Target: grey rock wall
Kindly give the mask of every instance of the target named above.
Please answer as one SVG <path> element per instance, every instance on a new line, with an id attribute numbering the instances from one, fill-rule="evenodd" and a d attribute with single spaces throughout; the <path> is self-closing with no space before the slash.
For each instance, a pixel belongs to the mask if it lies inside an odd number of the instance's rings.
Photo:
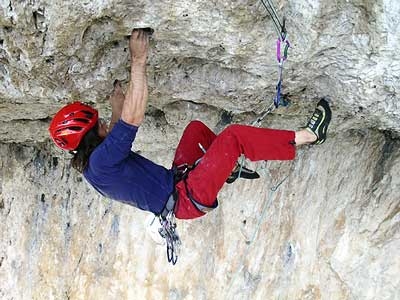
<path id="1" fill-rule="evenodd" d="M 146 232 L 147 214 L 97 195 L 69 165 L 68 155 L 60 152 L 49 142 L 47 128 L 51 117 L 65 103 L 77 99 L 90 102 L 106 117 L 110 111 L 107 99 L 116 78 L 127 84 L 129 71 L 128 37 L 132 28 L 149 26 L 155 29 L 148 66 L 150 94 L 148 114 L 134 145 L 135 150 L 168 167 L 184 126 L 192 119 L 200 119 L 219 132 L 230 122 L 249 123 L 272 101 L 278 74 L 275 52 L 276 35 L 270 18 L 258 1 L 106 1 L 26 1 L 0 0 L 0 299 L 352 299 L 400 299 L 399 226 L 400 222 L 399 143 L 400 122 L 399 93 L 400 60 L 398 56 L 400 3 L 396 0 L 358 0 L 346 1 L 310 0 L 276 1 L 278 13 L 287 17 L 288 36 L 292 46 L 284 70 L 284 93 L 291 101 L 291 106 L 277 109 L 263 121 L 262 126 L 291 129 L 304 125 L 318 97 L 331 97 L 334 116 L 328 141 L 322 146 L 300 148 L 295 161 L 257 163 L 262 178 L 252 182 L 242 180 L 221 190 L 219 208 L 203 218 L 177 224 L 184 244 L 176 267 L 167 265 L 164 247 L 154 243 Z M 276 192 L 270 190 L 282 181 Z"/>
<path id="2" fill-rule="evenodd" d="M 168 265 L 164 247 L 153 242 L 147 231 L 146 220 L 148 214 L 125 205 L 102 198 L 83 181 L 81 176 L 71 169 L 67 160 L 43 150 L 17 145 L 1 146 L 2 166 L 0 212 L 1 233 L 0 238 L 0 294 L 2 299 L 398 299 L 400 283 L 399 277 L 400 263 L 397 253 L 400 245 L 399 232 L 400 219 L 399 194 L 400 182 L 398 177 L 400 166 L 399 141 L 372 131 L 347 132 L 330 139 L 324 146 L 300 148 L 294 162 L 270 162 L 256 164 L 263 177 L 255 181 L 240 181 L 223 189 L 220 195 L 220 207 L 199 220 L 177 222 L 183 243 L 177 266 Z M 150 152 L 149 157 L 157 159 L 157 154 Z"/>

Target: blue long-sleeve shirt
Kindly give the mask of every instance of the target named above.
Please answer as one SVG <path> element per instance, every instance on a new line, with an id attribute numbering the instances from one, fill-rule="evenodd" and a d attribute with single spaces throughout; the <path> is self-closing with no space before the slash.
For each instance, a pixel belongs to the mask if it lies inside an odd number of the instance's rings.
<path id="1" fill-rule="evenodd" d="M 172 193 L 174 184 L 173 171 L 156 164 L 138 154 L 131 151 L 132 144 L 136 136 L 138 127 L 119 120 L 105 139 L 93 152 L 90 156 L 88 165 L 84 171 L 83 174 L 87 181 L 99 192 L 105 196 L 118 201 L 129 204 L 143 210 L 149 211 L 157 214 L 161 212 L 170 194 Z"/>

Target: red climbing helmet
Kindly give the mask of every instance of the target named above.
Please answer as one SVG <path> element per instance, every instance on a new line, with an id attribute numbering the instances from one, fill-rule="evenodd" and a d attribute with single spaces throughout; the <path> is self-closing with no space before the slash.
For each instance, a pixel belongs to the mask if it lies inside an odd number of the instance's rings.
<path id="1" fill-rule="evenodd" d="M 98 111 L 90 106 L 81 102 L 76 101 L 65 106 L 57 112 L 49 126 L 50 136 L 58 147 L 64 150 L 75 150 L 86 133 L 95 126 L 98 120 Z"/>

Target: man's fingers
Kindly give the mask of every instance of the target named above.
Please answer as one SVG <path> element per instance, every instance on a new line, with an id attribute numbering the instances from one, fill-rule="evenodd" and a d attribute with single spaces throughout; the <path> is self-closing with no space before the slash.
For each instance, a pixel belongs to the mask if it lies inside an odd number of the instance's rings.
<path id="1" fill-rule="evenodd" d="M 131 37 L 136 39 L 137 38 L 138 38 L 140 31 L 139 33 L 139 29 L 135 29 L 137 28 L 133 29 L 131 33 Z"/>
<path id="2" fill-rule="evenodd" d="M 142 39 L 149 40 L 150 38 L 150 37 L 154 31 L 150 28 L 135 28 L 134 30 L 133 28 L 131 35 L 133 39 L 144 40 Z"/>
<path id="3" fill-rule="evenodd" d="M 131 34 L 132 38 L 137 39 L 141 39 L 143 35 L 143 30 L 138 28 L 134 28 L 136 29 L 133 29 Z"/>
<path id="4" fill-rule="evenodd" d="M 139 40 L 144 42 L 149 40 L 148 34 L 142 29 L 140 29 L 139 32 L 138 40 Z"/>

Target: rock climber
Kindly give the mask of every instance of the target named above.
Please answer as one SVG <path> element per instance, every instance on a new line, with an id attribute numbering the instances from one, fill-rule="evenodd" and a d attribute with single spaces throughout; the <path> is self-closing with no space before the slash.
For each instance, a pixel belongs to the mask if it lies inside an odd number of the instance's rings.
<path id="1" fill-rule="evenodd" d="M 296 147 L 305 144 L 321 144 L 326 140 L 328 126 L 331 119 L 331 112 L 328 102 L 323 99 L 319 101 L 313 114 L 305 128 L 295 131 L 261 128 L 237 124 L 229 125 L 218 136 L 200 121 L 191 121 L 184 131 L 177 148 L 171 169 L 165 168 L 131 151 L 131 146 L 144 119 L 148 96 L 146 65 L 151 32 L 143 29 L 133 29 L 129 43 L 131 59 L 131 69 L 130 80 L 125 96 L 119 82 L 114 83 L 114 90 L 109 99 L 112 110 L 111 122 L 108 126 L 98 115 L 98 111 L 92 107 L 81 102 L 70 103 L 58 111 L 51 122 L 49 129 L 51 137 L 58 147 L 71 152 L 73 156 L 71 163 L 74 168 L 83 173 L 84 177 L 98 192 L 107 197 L 159 215 L 164 213 L 166 209 L 172 210 L 178 219 L 190 219 L 199 217 L 217 206 L 217 195 L 226 181 L 233 182 L 239 175 L 251 179 L 259 177 L 257 173 L 243 167 L 239 173 L 237 161 L 242 154 L 251 161 L 268 160 L 294 160 Z"/>

